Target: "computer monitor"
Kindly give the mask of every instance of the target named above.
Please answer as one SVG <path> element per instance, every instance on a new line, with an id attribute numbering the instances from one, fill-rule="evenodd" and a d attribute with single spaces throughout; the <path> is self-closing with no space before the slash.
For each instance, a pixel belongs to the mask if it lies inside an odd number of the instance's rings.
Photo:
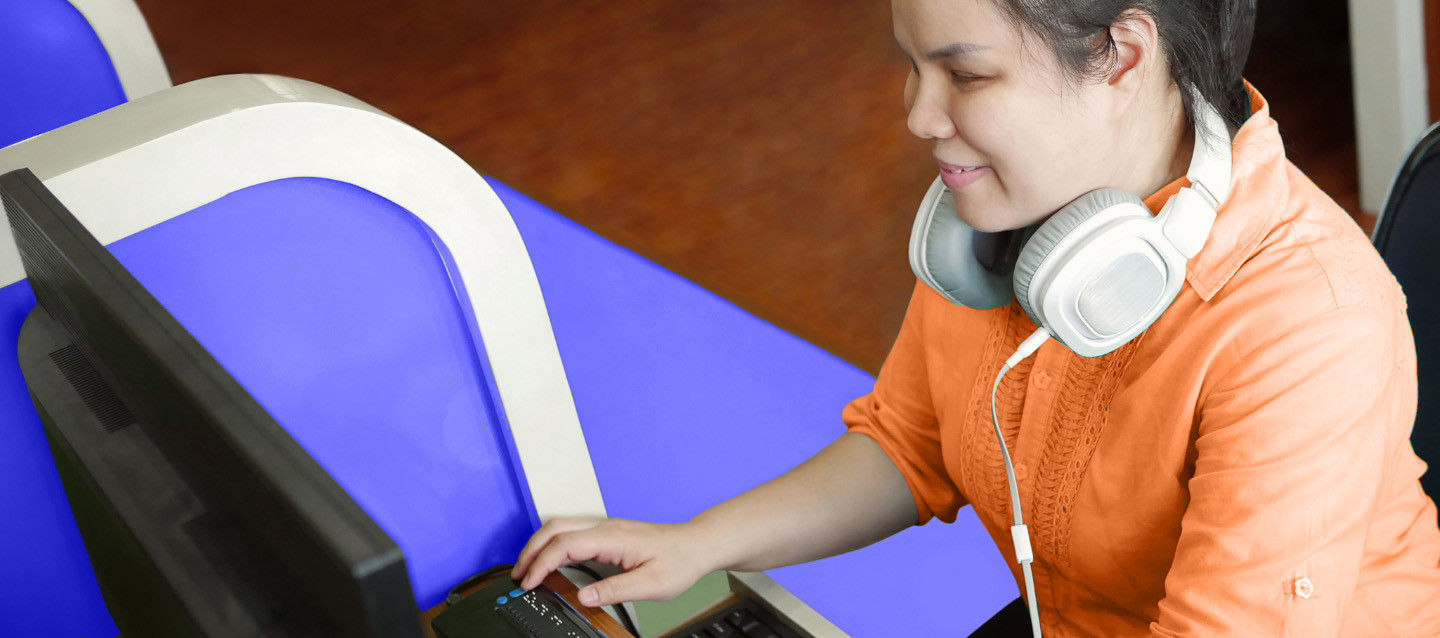
<path id="1" fill-rule="evenodd" d="M 37 306 L 23 325 L 18 346 L 20 363 L 107 606 L 125 638 L 204 636 L 420 637 L 423 633 L 401 550 L 353 500 L 26 168 L 0 176 L 0 194 Z"/>

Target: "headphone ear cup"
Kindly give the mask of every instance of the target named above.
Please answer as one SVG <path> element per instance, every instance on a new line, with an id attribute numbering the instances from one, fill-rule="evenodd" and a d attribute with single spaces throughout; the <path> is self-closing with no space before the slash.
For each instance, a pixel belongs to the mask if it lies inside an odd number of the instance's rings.
<path id="1" fill-rule="evenodd" d="M 1000 308 L 1009 304 L 1013 291 L 1009 272 L 992 272 L 979 261 L 974 250 L 975 238 L 981 234 L 960 220 L 954 209 L 952 196 L 938 176 L 924 198 L 913 225 L 909 252 L 912 269 L 920 280 L 952 303 L 978 309 Z"/>
<path id="2" fill-rule="evenodd" d="M 1113 206 L 1124 203 L 1132 203 L 1145 210 L 1144 202 L 1138 197 L 1124 190 L 1115 188 L 1102 188 L 1085 194 L 1074 200 L 1045 221 L 1025 245 L 1016 264 L 1013 281 L 1014 294 L 1020 306 L 1037 326 L 1044 325 L 1038 314 L 1032 307 L 1029 298 L 1035 272 L 1061 240 L 1074 232 L 1088 232 L 1080 227 L 1097 214 Z"/>

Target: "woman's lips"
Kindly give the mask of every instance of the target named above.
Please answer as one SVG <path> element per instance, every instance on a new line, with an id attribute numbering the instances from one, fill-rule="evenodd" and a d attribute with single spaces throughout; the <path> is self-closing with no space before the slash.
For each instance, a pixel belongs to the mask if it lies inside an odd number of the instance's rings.
<path id="1" fill-rule="evenodd" d="M 977 181 L 988 175 L 992 172 L 990 168 L 986 166 L 966 167 L 947 164 L 936 160 L 941 170 L 941 178 L 943 183 L 952 190 L 960 189 Z"/>

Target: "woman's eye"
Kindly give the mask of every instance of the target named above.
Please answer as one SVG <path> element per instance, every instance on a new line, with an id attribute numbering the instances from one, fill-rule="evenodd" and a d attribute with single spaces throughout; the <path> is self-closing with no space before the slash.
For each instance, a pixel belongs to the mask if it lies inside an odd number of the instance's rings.
<path id="1" fill-rule="evenodd" d="M 981 80 L 981 77 L 962 73 L 953 70 L 950 75 L 955 82 L 963 84 Z"/>

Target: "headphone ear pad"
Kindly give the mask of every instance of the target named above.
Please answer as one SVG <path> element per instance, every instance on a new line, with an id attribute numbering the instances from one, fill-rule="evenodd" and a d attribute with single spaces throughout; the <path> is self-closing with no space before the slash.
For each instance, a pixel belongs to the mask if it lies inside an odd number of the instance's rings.
<path id="1" fill-rule="evenodd" d="M 920 280 L 952 303 L 976 309 L 1000 308 L 1009 304 L 1012 293 L 1010 273 L 993 273 L 977 259 L 974 247 L 978 232 L 959 219 L 949 190 L 938 177 L 927 193 L 918 212 L 912 231 L 909 252 L 912 269 Z"/>
<path id="2" fill-rule="evenodd" d="M 1145 209 L 1143 200 L 1131 193 L 1118 188 L 1102 188 L 1082 195 L 1047 219 L 1029 240 L 1020 255 L 1015 268 L 1013 285 L 1016 299 L 1035 325 L 1040 326 L 1042 322 L 1032 307 L 1029 299 L 1033 276 L 1041 264 L 1055 247 L 1065 238 L 1099 213 L 1113 206 L 1124 203 L 1132 203 Z"/>

